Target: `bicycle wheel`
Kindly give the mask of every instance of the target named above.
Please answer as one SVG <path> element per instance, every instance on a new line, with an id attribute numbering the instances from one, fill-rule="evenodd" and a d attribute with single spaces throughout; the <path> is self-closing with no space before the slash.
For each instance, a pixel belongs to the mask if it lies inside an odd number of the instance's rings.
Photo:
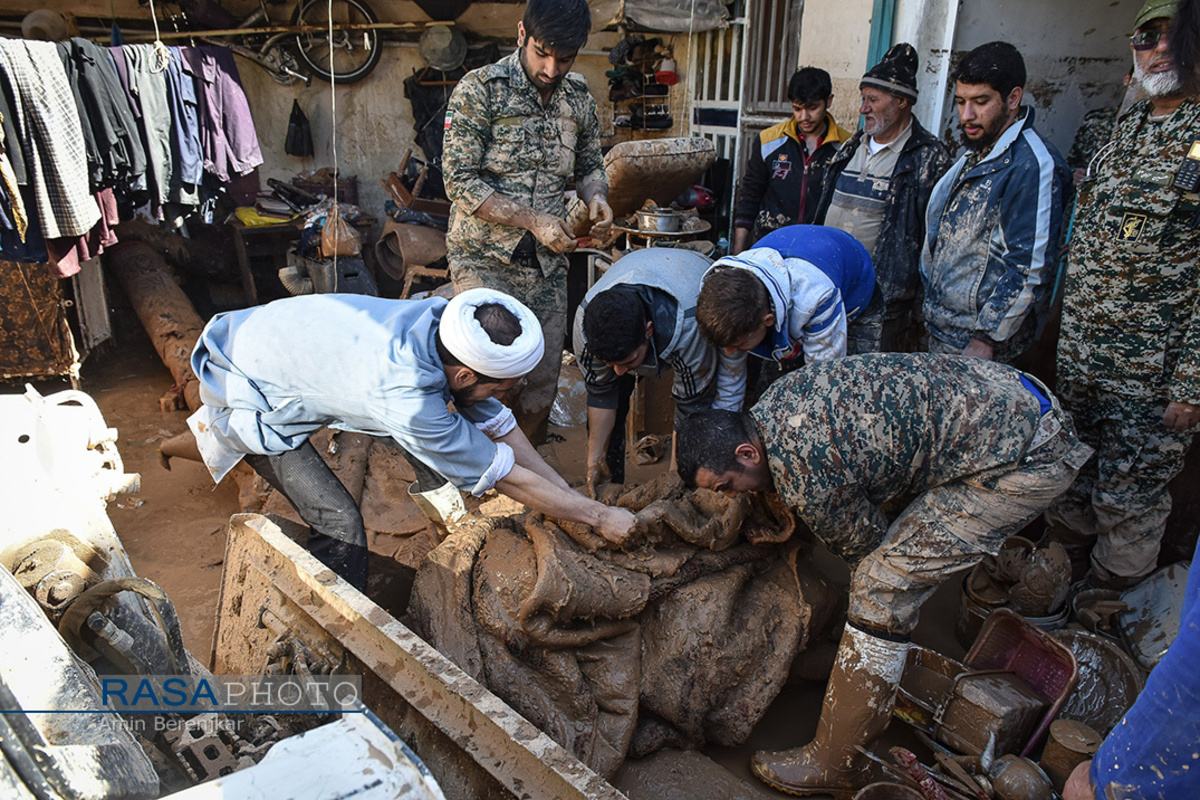
<path id="1" fill-rule="evenodd" d="M 297 52 L 301 60 L 317 78 L 327 81 L 336 80 L 338 84 L 357 82 L 366 77 L 380 61 L 381 53 L 378 31 L 374 29 L 354 30 L 337 29 L 339 25 L 358 25 L 378 22 L 374 11 L 361 0 L 332 0 L 333 36 L 331 48 L 329 38 L 329 0 L 302 0 L 293 16 L 293 24 L 320 28 L 319 32 L 300 33 L 296 37 Z"/>

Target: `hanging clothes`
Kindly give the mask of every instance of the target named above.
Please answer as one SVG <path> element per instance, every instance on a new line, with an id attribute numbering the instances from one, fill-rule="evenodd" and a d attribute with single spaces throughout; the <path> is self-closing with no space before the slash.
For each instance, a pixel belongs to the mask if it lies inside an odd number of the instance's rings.
<path id="1" fill-rule="evenodd" d="M 0 116 L 0 216 L 0 226 L 15 232 L 21 241 L 25 241 L 28 225 L 28 220 L 20 190 L 19 182 L 9 157 L 8 116 Z"/>
<path id="2" fill-rule="evenodd" d="M 16 135 L 23 148 L 29 184 L 33 190 L 34 210 L 39 218 L 45 238 L 78 237 L 88 232 L 100 218 L 100 211 L 89 189 L 86 153 L 78 110 L 56 44 L 49 42 L 0 39 L 0 75 L 12 89 Z"/>
<path id="3" fill-rule="evenodd" d="M 48 268 L 51 273 L 59 277 L 68 277 L 79 272 L 83 262 L 103 252 L 104 248 L 117 243 L 117 237 L 112 228 L 119 223 L 118 208 L 113 189 L 107 187 L 94 195 L 94 200 L 101 213 L 100 221 L 85 235 L 76 239 L 54 239 L 46 242 Z"/>
<path id="4" fill-rule="evenodd" d="M 115 49 L 124 60 L 126 88 L 140 114 L 140 127 L 147 158 L 147 178 L 152 212 L 157 216 L 161 214 L 161 205 L 168 201 L 173 165 L 171 137 L 171 117 L 165 69 L 158 70 L 154 45 L 146 44 L 123 46 Z"/>
<path id="5" fill-rule="evenodd" d="M 138 180 L 144 181 L 146 157 L 137 123 L 109 52 L 85 39 L 75 38 L 57 44 L 69 80 L 73 89 L 82 123 L 92 190 L 96 192 L 109 187 L 133 187 Z"/>
<path id="6" fill-rule="evenodd" d="M 201 147 L 201 133 L 196 82 L 191 73 L 184 70 L 181 49 L 172 46 L 169 50 L 171 57 L 167 71 L 168 96 L 171 106 L 172 128 L 172 140 L 176 158 L 176 169 L 173 176 L 171 193 L 173 198 L 186 192 L 196 193 L 196 188 L 188 189 L 183 187 L 197 187 L 201 183 L 203 172 L 203 157 Z"/>
<path id="7" fill-rule="evenodd" d="M 211 46 L 180 47 L 185 69 L 197 79 L 202 149 L 205 170 L 227 184 L 233 175 L 245 175 L 264 162 L 249 105 L 232 52 L 228 48 Z"/>

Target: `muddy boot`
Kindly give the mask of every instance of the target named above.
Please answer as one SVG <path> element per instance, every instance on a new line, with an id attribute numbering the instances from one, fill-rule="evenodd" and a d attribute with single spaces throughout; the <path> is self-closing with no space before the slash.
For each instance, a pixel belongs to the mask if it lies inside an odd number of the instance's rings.
<path id="1" fill-rule="evenodd" d="M 448 482 L 433 490 L 422 492 L 415 491 L 417 483 L 409 484 L 409 494 L 418 507 L 435 526 L 441 537 L 445 538 L 449 526 L 457 522 L 467 515 L 461 493 L 452 483 Z"/>
<path id="2" fill-rule="evenodd" d="M 1044 546 L 1051 542 L 1059 542 L 1067 552 L 1071 565 L 1071 584 L 1076 583 L 1083 579 L 1090 566 L 1090 556 L 1097 537 L 1079 533 L 1057 524 L 1049 524 L 1040 543 Z"/>
<path id="3" fill-rule="evenodd" d="M 838 656 L 828 683 L 816 735 L 811 743 L 803 747 L 777 752 L 758 752 L 752 758 L 752 768 L 757 777 L 776 789 L 796 795 L 818 794 L 848 797 L 869 781 L 869 761 L 855 748 L 867 745 L 888 727 L 909 644 L 876 637 L 847 623 L 838 651 Z"/>

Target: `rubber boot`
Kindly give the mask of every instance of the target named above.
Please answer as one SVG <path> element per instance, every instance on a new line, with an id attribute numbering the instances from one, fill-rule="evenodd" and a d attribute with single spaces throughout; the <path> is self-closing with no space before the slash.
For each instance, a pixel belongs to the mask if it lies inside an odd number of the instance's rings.
<path id="1" fill-rule="evenodd" d="M 1040 544 L 1047 544 L 1051 542 L 1059 542 L 1067 552 L 1071 565 L 1072 572 L 1071 579 L 1072 584 L 1076 583 L 1083 579 L 1090 566 L 1090 556 L 1096 541 L 1096 537 L 1082 534 L 1057 524 L 1047 525 L 1044 535 Z"/>
<path id="2" fill-rule="evenodd" d="M 784 751 L 755 753 L 751 769 L 762 780 L 777 790 L 796 795 L 818 794 L 848 797 L 869 781 L 869 760 L 856 748 L 868 744 L 886 729 L 890 720 L 909 644 L 876 637 L 848 623 L 839 646 L 837 659 L 828 682 L 816 735 L 809 745 Z"/>
<path id="3" fill-rule="evenodd" d="M 413 491 L 417 484 L 409 484 L 409 494 L 421 511 L 441 530 L 463 518 L 467 514 L 461 493 L 452 483 L 448 482 L 436 489 L 424 492 Z"/>

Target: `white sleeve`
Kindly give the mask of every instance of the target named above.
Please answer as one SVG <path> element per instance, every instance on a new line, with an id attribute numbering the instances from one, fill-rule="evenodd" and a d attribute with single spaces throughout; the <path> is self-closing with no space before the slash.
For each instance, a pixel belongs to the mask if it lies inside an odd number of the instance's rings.
<path id="1" fill-rule="evenodd" d="M 496 416 L 481 422 L 475 422 L 476 427 L 494 441 L 512 431 L 516 426 L 515 416 L 508 406 L 502 406 L 502 410 Z"/>
<path id="2" fill-rule="evenodd" d="M 739 351 L 733 355 L 727 355 L 722 349 L 718 349 L 717 395 L 712 408 L 734 411 L 740 411 L 744 402 L 747 378 L 747 352 Z"/>
<path id="3" fill-rule="evenodd" d="M 501 442 L 496 442 L 496 451 L 491 464 L 485 471 L 471 491 L 472 495 L 477 497 L 481 496 L 493 488 L 497 482 L 507 476 L 515 464 L 515 454 L 508 444 Z"/>

